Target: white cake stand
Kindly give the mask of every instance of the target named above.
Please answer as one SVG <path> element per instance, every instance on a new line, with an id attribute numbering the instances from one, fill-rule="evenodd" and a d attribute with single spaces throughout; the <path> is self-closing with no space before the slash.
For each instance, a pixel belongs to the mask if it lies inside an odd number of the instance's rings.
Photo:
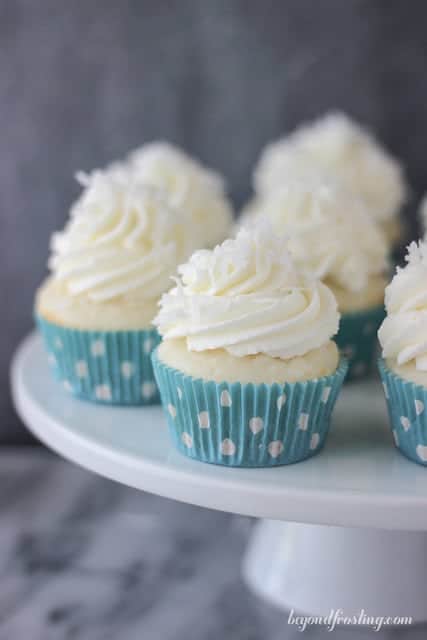
<path id="1" fill-rule="evenodd" d="M 203 464 L 185 458 L 171 447 L 161 408 L 114 408 L 92 405 L 70 397 L 51 377 L 40 338 L 33 334 L 26 339 L 17 351 L 12 366 L 12 385 L 15 404 L 21 418 L 40 440 L 68 459 L 104 476 L 132 487 L 200 506 L 262 518 L 257 525 L 244 559 L 243 572 L 246 580 L 256 592 L 284 608 L 314 615 L 329 615 L 331 609 L 358 616 L 363 609 L 367 615 L 410 616 L 415 623 L 427 620 L 427 469 L 409 462 L 393 448 L 380 384 L 372 381 L 344 388 L 337 406 L 331 434 L 323 453 L 303 463 L 274 469 L 235 469 Z"/>

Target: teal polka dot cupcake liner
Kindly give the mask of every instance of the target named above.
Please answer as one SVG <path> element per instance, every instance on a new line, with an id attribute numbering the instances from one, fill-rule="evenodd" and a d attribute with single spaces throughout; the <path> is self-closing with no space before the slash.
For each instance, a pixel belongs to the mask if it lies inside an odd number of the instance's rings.
<path id="1" fill-rule="evenodd" d="M 421 465 L 427 465 L 427 389 L 410 381 L 404 379 L 392 371 L 381 357 L 378 362 L 378 366 L 384 390 L 394 442 L 396 446 L 407 458 Z"/>
<path id="2" fill-rule="evenodd" d="M 36 320 L 48 354 L 48 360 L 54 375 L 67 391 L 83 399 L 98 403 L 117 405 L 148 405 L 161 403 L 153 372 L 151 354 L 160 341 L 160 337 L 155 329 L 136 331 L 89 331 L 66 328 L 49 322 L 37 315 Z"/>
<path id="3" fill-rule="evenodd" d="M 347 362 L 343 358 L 335 374 L 310 381 L 268 385 L 264 384 L 218 383 L 194 378 L 161 362 L 155 350 L 152 357 L 154 370 L 172 439 L 177 449 L 185 455 L 205 463 L 241 467 L 269 467 L 299 462 L 316 454 L 324 445 L 329 428 L 331 414 L 347 370 Z"/>
<path id="4" fill-rule="evenodd" d="M 344 313 L 341 317 L 338 335 L 335 336 L 335 340 L 341 352 L 349 361 L 349 369 L 346 382 L 362 378 L 370 374 L 374 370 L 377 357 L 377 332 L 385 316 L 385 310 L 382 305 L 365 311 L 348 313 Z"/>

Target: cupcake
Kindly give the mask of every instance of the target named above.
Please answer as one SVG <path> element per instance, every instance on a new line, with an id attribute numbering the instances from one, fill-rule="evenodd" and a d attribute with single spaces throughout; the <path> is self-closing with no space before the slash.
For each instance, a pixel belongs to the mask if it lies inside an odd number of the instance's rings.
<path id="1" fill-rule="evenodd" d="M 341 315 L 340 329 L 336 339 L 339 346 L 350 361 L 349 379 L 359 377 L 368 373 L 375 359 L 376 332 L 384 316 L 383 301 L 387 266 L 387 243 L 382 230 L 367 213 L 364 202 L 348 192 L 335 182 L 303 181 L 294 180 L 266 195 L 258 208 L 254 207 L 242 222 L 248 226 L 267 217 L 277 234 L 287 234 L 289 250 L 298 266 L 323 281 L 334 292 Z"/>
<path id="2" fill-rule="evenodd" d="M 133 181 L 153 186 L 165 192 L 172 206 L 186 212 L 190 220 L 188 231 L 197 239 L 197 248 L 211 247 L 225 239 L 229 233 L 233 218 L 232 206 L 226 195 L 224 182 L 219 174 L 205 167 L 178 148 L 165 142 L 154 142 L 143 146 L 129 154 L 123 161 L 113 163 L 106 168 L 106 173 L 113 179 L 119 182 L 127 182 L 130 175 Z M 89 183 L 93 174 L 88 175 L 80 173 L 77 178 L 85 185 Z"/>
<path id="3" fill-rule="evenodd" d="M 170 278 L 179 263 L 186 259 L 193 247 L 188 245 L 187 233 L 188 221 L 185 214 L 172 206 L 159 190 L 129 181 L 125 184 L 98 171 L 93 176 L 78 202 L 72 207 L 70 219 L 62 232 L 53 234 L 51 245 L 52 254 L 48 264 L 51 274 L 36 293 L 35 314 L 55 373 L 67 390 L 85 399 L 99 402 L 128 405 L 152 404 L 159 401 L 151 364 L 150 354 L 161 339 L 152 324 L 160 295 L 170 287 Z"/>
<path id="4" fill-rule="evenodd" d="M 377 140 L 366 130 L 342 113 L 331 113 L 309 124 L 302 126 L 290 135 L 268 145 L 264 150 L 254 172 L 254 185 L 257 196 L 262 197 L 290 179 L 298 177 L 311 177 L 319 172 L 325 179 L 338 179 L 346 189 L 362 198 L 371 215 L 376 222 L 383 227 L 390 244 L 396 244 L 402 232 L 399 212 L 406 198 L 407 190 L 403 169 L 397 160 L 381 146 Z"/>
<path id="5" fill-rule="evenodd" d="M 249 229 L 242 229 L 235 239 L 226 241 L 215 249 L 198 251 L 180 268 L 176 286 L 161 298 L 159 313 L 154 322 L 163 340 L 153 354 L 153 365 L 173 441 L 180 452 L 199 461 L 230 466 L 263 467 L 294 463 L 314 455 L 323 446 L 328 431 L 331 413 L 346 372 L 346 361 L 339 361 L 338 349 L 331 338 L 337 331 L 339 319 L 335 298 L 327 286 L 312 277 L 306 276 L 295 267 L 281 238 L 276 238 L 269 225 Z"/>
<path id="6" fill-rule="evenodd" d="M 405 268 L 397 268 L 396 274 L 386 289 L 385 302 L 387 315 L 379 330 L 378 335 L 382 349 L 382 358 L 379 362 L 379 369 L 383 384 L 395 444 L 406 457 L 418 463 L 427 465 L 427 281 L 427 241 L 417 243 L 412 242 L 408 249 Z"/>

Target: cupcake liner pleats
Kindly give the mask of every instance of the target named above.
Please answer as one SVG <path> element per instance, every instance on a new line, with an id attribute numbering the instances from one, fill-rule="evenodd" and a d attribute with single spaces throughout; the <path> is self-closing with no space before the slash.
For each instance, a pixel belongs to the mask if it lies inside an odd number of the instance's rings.
<path id="1" fill-rule="evenodd" d="M 154 328 L 140 331 L 89 331 L 66 328 L 52 323 L 37 315 L 36 321 L 43 338 L 52 372 L 66 390 L 83 399 L 99 403 L 118 405 L 144 405 L 159 404 L 160 398 L 152 369 L 151 354 L 160 341 L 160 336 Z"/>
<path id="2" fill-rule="evenodd" d="M 185 455 L 203 462 L 229 466 L 248 467 L 268 467 L 294 463 L 314 455 L 323 447 L 329 428 L 332 410 L 347 370 L 347 362 L 343 360 L 334 374 L 311 381 L 268 385 L 264 384 L 218 383 L 194 378 L 163 363 L 158 357 L 156 349 L 152 357 L 154 370 L 172 439 L 177 449 Z"/>
<path id="3" fill-rule="evenodd" d="M 406 457 L 419 464 L 427 465 L 427 389 L 401 377 L 392 371 L 381 357 L 378 364 L 388 410 L 393 439 L 396 446 Z"/>
<path id="4" fill-rule="evenodd" d="M 346 382 L 362 378 L 370 374 L 374 368 L 377 356 L 377 350 L 378 346 L 377 337 L 378 330 L 385 316 L 385 310 L 383 305 L 364 311 L 348 313 L 343 313 L 340 320 L 339 332 L 334 339 L 341 352 L 349 361 L 349 370 L 346 378 Z"/>

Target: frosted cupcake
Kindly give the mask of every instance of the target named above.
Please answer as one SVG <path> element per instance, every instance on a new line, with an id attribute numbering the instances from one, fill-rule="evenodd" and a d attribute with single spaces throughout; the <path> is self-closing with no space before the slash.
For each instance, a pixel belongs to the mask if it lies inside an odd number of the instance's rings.
<path id="1" fill-rule="evenodd" d="M 224 181 L 220 175 L 204 166 L 176 147 L 166 142 L 154 142 L 143 146 L 130 154 L 122 161 L 116 162 L 106 167 L 106 172 L 113 179 L 119 182 L 127 182 L 130 175 L 132 180 L 159 188 L 166 194 L 172 206 L 187 213 L 190 220 L 188 231 L 195 239 L 197 248 L 211 247 L 225 239 L 229 233 L 233 218 L 232 206 L 226 195 Z M 78 177 L 79 181 L 86 185 L 90 182 L 92 176 L 80 173 Z"/>
<path id="2" fill-rule="evenodd" d="M 387 315 L 378 333 L 383 357 L 378 363 L 386 397 L 395 444 L 405 456 L 421 464 L 427 465 L 427 280 L 427 242 L 413 243 L 408 247 L 405 268 L 398 268 L 394 277 L 386 289 L 385 300 Z"/>
<path id="3" fill-rule="evenodd" d="M 349 378 L 358 377 L 367 373 L 375 360 L 376 332 L 384 316 L 384 289 L 386 284 L 387 256 L 387 244 L 383 232 L 367 213 L 364 203 L 337 184 L 294 180 L 265 196 L 259 208 L 254 207 L 242 223 L 249 225 L 267 217 L 276 233 L 287 235 L 289 249 L 298 266 L 323 281 L 334 292 L 341 315 L 340 330 L 336 339 L 343 352 L 350 360 Z"/>
<path id="4" fill-rule="evenodd" d="M 334 296 L 324 284 L 299 272 L 287 252 L 282 238 L 276 239 L 269 225 L 251 230 L 242 229 L 234 240 L 228 240 L 213 250 L 197 251 L 186 264 L 180 267 L 176 287 L 162 297 L 158 316 L 154 322 L 164 340 L 153 355 L 154 369 L 175 446 L 184 454 L 205 462 L 233 466 L 261 467 L 293 463 L 314 455 L 323 446 L 328 430 L 331 413 L 346 371 L 346 363 L 340 362 L 336 345 L 331 339 L 338 327 L 339 317 Z"/>
<path id="5" fill-rule="evenodd" d="M 395 244 L 401 235 L 401 223 L 399 219 L 399 212 L 406 198 L 407 189 L 402 167 L 394 157 L 384 149 L 374 137 L 366 130 L 342 113 L 331 113 L 311 123 L 302 126 L 290 135 L 268 145 L 262 153 L 254 173 L 254 185 L 256 193 L 261 197 L 295 177 L 312 177 L 320 173 L 323 178 L 339 180 L 346 189 L 362 198 L 374 220 L 382 226 L 390 243 Z"/>
<path id="6" fill-rule="evenodd" d="M 52 254 L 48 264 L 51 273 L 36 294 L 35 313 L 55 373 L 66 389 L 83 398 L 93 401 L 120 404 L 149 404 L 159 400 L 149 355 L 160 339 L 152 324 L 160 295 L 170 287 L 170 277 L 189 252 L 186 235 L 187 219 L 184 213 L 172 207 L 162 193 L 154 189 L 129 182 L 125 185 L 98 171 L 72 210 L 70 219 L 62 232 L 53 235 L 51 243 Z"/>

